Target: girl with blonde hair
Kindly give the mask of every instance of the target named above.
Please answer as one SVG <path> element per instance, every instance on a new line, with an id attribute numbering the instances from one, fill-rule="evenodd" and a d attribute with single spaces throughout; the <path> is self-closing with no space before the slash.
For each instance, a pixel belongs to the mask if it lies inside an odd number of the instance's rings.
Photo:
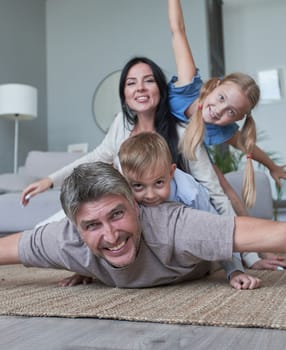
<path id="1" fill-rule="evenodd" d="M 197 146 L 203 143 L 207 146 L 226 143 L 246 153 L 246 162 L 242 195 L 245 206 L 250 208 L 255 202 L 255 193 L 254 172 L 252 159 L 261 163 L 269 169 L 271 175 L 278 185 L 281 186 L 280 178 L 286 179 L 286 173 L 283 166 L 276 165 L 256 144 L 256 129 L 254 120 L 251 114 L 253 109 L 259 101 L 260 93 L 258 85 L 249 75 L 241 73 L 232 73 L 223 78 L 213 78 L 203 84 L 199 71 L 196 66 L 186 35 L 183 15 L 180 0 L 168 0 L 169 19 L 173 46 L 178 76 L 174 76 L 169 84 L 169 92 L 170 106 L 172 114 L 181 121 L 188 122 L 184 137 L 179 145 L 185 157 L 191 160 L 197 160 L 196 153 Z M 236 122 L 245 119 L 240 131 Z M 223 182 L 223 177 L 221 173 L 219 177 Z"/>

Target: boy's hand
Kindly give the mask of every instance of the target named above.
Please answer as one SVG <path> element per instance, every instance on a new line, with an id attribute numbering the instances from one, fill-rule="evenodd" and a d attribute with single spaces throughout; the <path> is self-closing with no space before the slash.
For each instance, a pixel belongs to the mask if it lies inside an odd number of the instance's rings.
<path id="1" fill-rule="evenodd" d="M 230 285 L 234 288 L 238 290 L 254 289 L 259 288 L 261 284 L 261 280 L 246 273 L 244 273 L 240 271 L 235 271 L 231 274 L 230 279 Z"/>

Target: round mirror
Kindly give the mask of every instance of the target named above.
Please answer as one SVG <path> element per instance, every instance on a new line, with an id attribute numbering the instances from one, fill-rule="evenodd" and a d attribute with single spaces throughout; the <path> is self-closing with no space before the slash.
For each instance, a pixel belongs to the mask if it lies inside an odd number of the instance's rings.
<path id="1" fill-rule="evenodd" d="M 121 105 L 119 95 L 119 81 L 121 73 L 121 70 L 118 70 L 111 73 L 104 78 L 99 84 L 94 94 L 93 99 L 92 105 L 93 115 L 96 123 L 100 129 L 106 133 L 108 130 L 117 113 L 121 111 Z"/>

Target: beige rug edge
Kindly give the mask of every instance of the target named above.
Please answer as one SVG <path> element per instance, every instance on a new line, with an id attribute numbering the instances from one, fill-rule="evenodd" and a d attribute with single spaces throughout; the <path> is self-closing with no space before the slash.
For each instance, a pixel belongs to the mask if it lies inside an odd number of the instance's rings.
<path id="1" fill-rule="evenodd" d="M 263 280 L 263 287 L 253 291 L 236 291 L 229 286 L 220 272 L 202 280 L 185 283 L 173 286 L 141 289 L 122 289 L 106 287 L 99 283 L 95 283 L 91 285 L 68 288 L 61 288 L 56 285 L 59 280 L 72 274 L 70 272 L 47 269 L 25 268 L 21 266 L 15 265 L 14 266 L 0 267 L 0 316 L 7 316 L 85 318 L 106 319 L 188 325 L 254 328 L 286 329 L 286 301 L 285 303 L 286 274 L 282 272 L 255 272 L 255 274 Z"/>

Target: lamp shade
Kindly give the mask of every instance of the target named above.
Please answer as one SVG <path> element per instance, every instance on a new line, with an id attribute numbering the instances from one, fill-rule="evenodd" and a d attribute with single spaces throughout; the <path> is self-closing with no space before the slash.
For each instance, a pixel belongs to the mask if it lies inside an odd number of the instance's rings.
<path id="1" fill-rule="evenodd" d="M 11 119 L 32 119 L 37 117 L 37 89 L 31 86 L 22 84 L 4 84 L 0 86 L 0 117 L 2 116 Z"/>

